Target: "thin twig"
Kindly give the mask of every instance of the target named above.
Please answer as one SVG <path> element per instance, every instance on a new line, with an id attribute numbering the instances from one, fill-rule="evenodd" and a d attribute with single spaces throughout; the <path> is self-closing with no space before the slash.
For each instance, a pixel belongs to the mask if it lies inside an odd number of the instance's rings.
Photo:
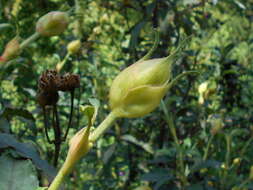
<path id="1" fill-rule="evenodd" d="M 69 117 L 69 121 L 67 129 L 64 136 L 63 141 L 65 141 L 67 137 L 70 127 L 72 123 L 73 112 L 74 104 L 74 90 L 73 90 L 69 93 L 71 93 L 71 109 Z"/>
<path id="2" fill-rule="evenodd" d="M 54 160 L 53 164 L 56 168 L 57 167 L 60 150 L 61 142 L 61 132 L 59 120 L 58 116 L 57 105 L 54 105 L 53 108 L 53 123 L 55 138 L 54 142 L 55 148 Z"/>

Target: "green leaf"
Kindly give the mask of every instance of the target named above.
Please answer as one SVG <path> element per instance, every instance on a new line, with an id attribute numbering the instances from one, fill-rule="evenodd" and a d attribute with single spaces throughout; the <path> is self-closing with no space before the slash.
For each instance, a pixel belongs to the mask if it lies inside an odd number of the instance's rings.
<path id="1" fill-rule="evenodd" d="M 122 139 L 129 142 L 134 144 L 142 148 L 147 152 L 151 154 L 154 154 L 154 150 L 153 149 L 150 145 L 150 144 L 140 141 L 134 137 L 130 135 L 125 135 L 120 138 Z"/>
<path id="2" fill-rule="evenodd" d="M 0 116 L 0 132 L 9 133 L 10 128 L 10 124 L 8 120 L 5 118 Z"/>
<path id="3" fill-rule="evenodd" d="M 0 159 L 0 169 L 1 167 L 0 174 L 1 178 L 0 179 L 0 189 L 3 190 L 33 190 L 37 189 L 39 183 L 37 178 L 35 169 L 32 164 L 30 160 L 16 160 L 8 156 L 1 156 Z"/>
<path id="4" fill-rule="evenodd" d="M 221 163 L 215 160 L 207 160 L 205 161 L 199 160 L 192 166 L 191 170 L 191 174 L 192 173 L 196 171 L 198 171 L 203 168 L 214 168 L 216 169 L 220 167 Z"/>
<path id="5" fill-rule="evenodd" d="M 103 155 L 103 159 L 102 159 L 104 164 L 107 164 L 110 159 L 115 151 L 116 148 L 116 144 L 112 144 L 114 145 L 111 145 Z"/>
<path id="6" fill-rule="evenodd" d="M 37 168 L 41 169 L 50 179 L 55 177 L 56 173 L 56 171 L 54 167 L 50 165 L 49 165 L 47 161 L 41 159 L 38 153 L 34 147 L 27 143 L 21 143 L 16 140 L 13 135 L 2 133 L 0 133 L 0 148 L 8 148 L 10 147 L 15 149 L 22 157 L 31 159 L 34 164 L 35 164 Z"/>
<path id="7" fill-rule="evenodd" d="M 136 47 L 138 42 L 138 38 L 140 34 L 141 29 L 145 26 L 146 22 L 147 21 L 140 21 L 140 22 L 136 24 L 133 28 L 131 32 L 131 37 L 129 45 L 129 49 L 132 51 L 133 51 L 135 47 Z"/>
<path id="8" fill-rule="evenodd" d="M 141 180 L 152 182 L 155 182 L 154 190 L 158 190 L 162 185 L 166 183 L 171 179 L 173 178 L 173 177 L 170 172 L 169 170 L 165 169 L 156 169 L 154 170 L 149 173 L 147 173 L 141 176 Z"/>
<path id="9" fill-rule="evenodd" d="M 96 118 L 97 117 L 98 109 L 100 105 L 99 101 L 96 99 L 89 99 L 89 101 L 92 105 L 93 106 L 88 105 L 82 106 L 80 108 L 81 110 L 87 118 L 88 120 L 91 125 L 92 126 L 93 126 Z"/>
<path id="10" fill-rule="evenodd" d="M 35 120 L 32 114 L 28 111 L 20 108 L 15 108 L 7 107 L 2 111 L 1 115 L 4 117 L 9 117 L 18 116 L 31 120 L 35 121 Z"/>

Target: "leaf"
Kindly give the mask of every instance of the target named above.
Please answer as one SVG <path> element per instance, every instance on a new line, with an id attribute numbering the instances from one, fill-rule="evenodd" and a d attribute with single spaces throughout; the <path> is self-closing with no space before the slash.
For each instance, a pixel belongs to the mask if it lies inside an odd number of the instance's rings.
<path id="1" fill-rule="evenodd" d="M 138 39 L 138 38 L 140 34 L 141 29 L 145 26 L 146 22 L 147 21 L 142 21 L 138 23 L 133 27 L 133 28 L 131 32 L 131 37 L 129 45 L 129 48 L 132 52 L 137 45 Z"/>
<path id="2" fill-rule="evenodd" d="M 209 160 L 203 161 L 201 160 L 200 162 L 200 160 L 196 162 L 190 170 L 191 172 L 192 173 L 196 171 L 198 171 L 203 168 L 216 168 L 216 169 L 220 167 L 221 163 L 217 161 L 213 160 Z"/>
<path id="3" fill-rule="evenodd" d="M 137 140 L 136 138 L 130 135 L 125 135 L 120 138 L 122 139 L 129 142 L 141 147 L 142 148 L 146 151 L 151 154 L 154 154 L 154 150 L 153 149 L 150 145 L 150 144 Z"/>
<path id="4" fill-rule="evenodd" d="M 167 182 L 169 182 L 167 181 L 173 178 L 173 177 L 170 172 L 169 170 L 165 169 L 157 169 L 155 170 L 154 170 L 149 173 L 147 173 L 141 176 L 141 180 L 152 182 L 155 182 L 154 190 L 158 190 L 161 186 Z"/>
<path id="5" fill-rule="evenodd" d="M 200 184 L 194 184 L 190 186 L 189 189 L 190 190 L 204 190 L 203 186 Z"/>
<path id="6" fill-rule="evenodd" d="M 11 24 L 7 23 L 1 23 L 0 26 L 0 31 L 7 29 L 7 28 L 11 28 L 13 26 Z"/>
<path id="7" fill-rule="evenodd" d="M 244 10 L 246 9 L 245 5 L 239 1 L 235 0 L 234 3 L 240 8 Z"/>
<path id="8" fill-rule="evenodd" d="M 10 124 L 8 120 L 5 118 L 0 116 L 0 132 L 9 133 L 10 128 Z"/>
<path id="9" fill-rule="evenodd" d="M 141 176 L 141 180 L 147 181 L 154 182 L 160 181 L 161 178 L 171 179 L 172 177 L 172 175 L 171 175 L 169 170 L 165 169 L 158 169 L 154 170 Z"/>
<path id="10" fill-rule="evenodd" d="M 114 144 L 110 146 L 104 154 L 102 159 L 104 164 L 107 164 L 110 159 L 115 151 L 116 147 L 116 144 Z"/>
<path id="11" fill-rule="evenodd" d="M 15 108 L 7 107 L 2 111 L 1 115 L 4 117 L 7 117 L 20 116 L 27 119 L 35 121 L 35 120 L 32 114 L 28 111 L 20 108 Z"/>
<path id="12" fill-rule="evenodd" d="M 0 169 L 1 167 L 0 174 L 1 178 L 0 179 L 0 189 L 3 190 L 35 190 L 38 186 L 39 183 L 37 178 L 35 169 L 32 164 L 30 160 L 16 160 L 8 156 L 1 156 L 0 159 Z"/>
<path id="13" fill-rule="evenodd" d="M 47 161 L 41 159 L 35 148 L 30 145 L 31 144 L 25 143 L 21 143 L 16 140 L 13 135 L 2 133 L 0 133 L 0 148 L 8 148 L 10 147 L 15 149 L 19 154 L 25 158 L 27 158 L 31 159 L 34 164 L 35 164 L 37 168 L 41 169 L 50 179 L 55 177 L 56 173 L 56 171 L 54 167 L 50 165 L 49 165 Z"/>

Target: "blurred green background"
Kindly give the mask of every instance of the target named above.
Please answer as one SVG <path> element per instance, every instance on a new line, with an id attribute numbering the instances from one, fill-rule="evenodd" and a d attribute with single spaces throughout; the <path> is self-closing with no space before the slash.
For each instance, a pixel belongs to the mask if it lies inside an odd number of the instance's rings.
<path id="1" fill-rule="evenodd" d="M 17 160 L 30 159 L 35 166 L 40 186 L 48 185 L 48 176 L 53 176 L 55 171 L 51 166 L 54 149 L 53 145 L 48 143 L 45 136 L 42 110 L 36 102 L 37 82 L 41 73 L 47 69 L 53 69 L 67 54 L 67 45 L 71 40 L 80 39 L 82 43 L 80 53 L 70 56 L 62 71 L 81 75 L 81 86 L 75 93 L 73 122 L 67 139 L 87 124 L 85 117 L 79 113 L 79 105 L 89 104 L 89 97 L 101 101 L 96 125 L 100 123 L 109 112 L 108 101 L 108 93 L 113 79 L 124 68 L 135 62 L 148 52 L 154 41 L 154 28 L 160 28 L 160 43 L 153 56 L 155 58 L 167 56 L 179 43 L 183 39 L 190 35 L 190 39 L 181 56 L 174 65 L 173 74 L 175 76 L 184 71 L 193 70 L 200 71 L 199 75 L 187 76 L 171 89 L 164 99 L 160 107 L 146 117 L 135 119 L 120 119 L 98 142 L 85 158 L 80 161 L 65 183 L 65 190 L 132 190 L 144 184 L 155 190 L 210 190 L 253 189 L 253 184 L 249 178 L 253 155 L 252 143 L 253 133 L 253 68 L 252 64 L 253 32 L 253 0 L 231 0 L 64 0 L 0 0 L 0 52 L 4 51 L 5 44 L 17 35 L 24 39 L 35 33 L 35 24 L 39 18 L 48 12 L 56 10 L 67 11 L 70 16 L 70 23 L 67 30 L 62 35 L 48 38 L 43 36 L 28 46 L 18 58 L 0 65 L 0 155 L 8 155 Z M 70 95 L 62 92 L 58 103 L 62 131 L 66 131 L 70 109 Z M 68 149 L 68 142 L 61 146 L 59 166 L 64 162 Z M 177 140 L 172 136 L 171 127 L 174 123 L 176 130 Z M 52 127 L 48 133 L 52 139 L 54 134 Z M 49 162 L 39 165 L 40 158 Z M 21 150 L 16 145 L 10 142 L 20 142 Z M 31 157 L 32 152 L 40 157 Z"/>

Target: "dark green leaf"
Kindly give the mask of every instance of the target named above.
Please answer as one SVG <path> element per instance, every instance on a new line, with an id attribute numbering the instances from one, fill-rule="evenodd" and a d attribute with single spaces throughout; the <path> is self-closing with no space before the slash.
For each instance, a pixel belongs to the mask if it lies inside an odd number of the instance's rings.
<path id="1" fill-rule="evenodd" d="M 3 190 L 33 190 L 37 189 L 39 183 L 37 178 L 35 169 L 32 164 L 30 160 L 16 160 L 8 156 L 1 156 L 0 159 L 0 169 L 1 167 L 0 174 L 0 189 Z"/>
<path id="2" fill-rule="evenodd" d="M 19 108 L 13 108 L 7 107 L 2 111 L 1 115 L 4 117 L 9 117 L 18 116 L 31 120 L 35 121 L 34 117 L 33 116 L 29 111 Z"/>
<path id="3" fill-rule="evenodd" d="M 37 168 L 41 169 L 48 177 L 52 178 L 55 176 L 56 172 L 56 171 L 53 166 L 49 165 L 47 161 L 41 159 L 38 153 L 34 147 L 29 144 L 25 143 L 21 143 L 16 140 L 13 135 L 2 133 L 0 133 L 0 147 L 5 148 L 6 148 L 10 147 L 15 149 L 21 156 L 31 159 L 34 164 L 35 164 Z"/>

